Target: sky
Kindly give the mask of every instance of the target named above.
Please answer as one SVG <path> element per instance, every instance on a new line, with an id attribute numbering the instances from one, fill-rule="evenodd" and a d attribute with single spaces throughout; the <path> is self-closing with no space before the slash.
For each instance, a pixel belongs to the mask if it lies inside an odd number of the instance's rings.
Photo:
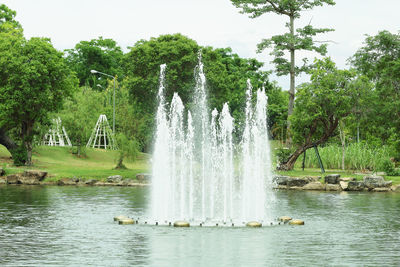
<path id="1" fill-rule="evenodd" d="M 17 12 L 16 20 L 21 23 L 26 37 L 49 37 L 56 48 L 60 50 L 73 48 L 80 41 L 94 39 L 100 37 L 114 39 L 125 52 L 139 40 L 158 36 L 164 34 L 180 33 L 196 41 L 200 45 L 218 48 L 231 47 L 234 53 L 246 58 L 255 58 L 265 63 L 264 70 L 273 70 L 274 66 L 269 62 L 273 59 L 269 54 L 269 48 L 260 54 L 256 54 L 256 46 L 262 39 L 286 32 L 285 24 L 289 21 L 287 17 L 268 13 L 256 19 L 251 19 L 245 14 L 240 14 L 240 10 L 234 7 L 230 0 L 43 0 L 0 0 L 0 4 L 3 3 Z M 336 6 L 315 7 L 312 11 L 301 12 L 301 18 L 295 21 L 295 27 L 302 27 L 310 23 L 315 27 L 328 28 L 334 28 L 334 32 L 319 35 L 316 39 L 320 41 L 332 41 L 328 46 L 328 54 L 336 63 L 339 68 L 348 68 L 347 61 L 363 44 L 366 34 L 374 35 L 383 30 L 387 30 L 393 33 L 399 33 L 400 27 L 400 22 L 398 13 L 400 9 L 400 0 L 336 0 Z M 288 90 L 289 84 L 289 77 L 285 76 L 279 77 L 272 75 L 270 80 L 275 80 L 284 90 Z M 295 60 L 300 62 L 302 56 L 307 56 L 312 60 L 317 54 L 299 53 Z M 296 80 L 297 84 L 309 81 L 308 75 L 302 75 Z"/>

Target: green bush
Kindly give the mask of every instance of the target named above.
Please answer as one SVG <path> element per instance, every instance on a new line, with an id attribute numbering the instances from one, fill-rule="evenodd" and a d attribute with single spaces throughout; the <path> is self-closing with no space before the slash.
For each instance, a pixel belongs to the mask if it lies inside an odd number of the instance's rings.
<path id="1" fill-rule="evenodd" d="M 289 158 L 289 157 L 294 151 L 295 150 L 285 147 L 280 147 L 275 149 L 275 155 L 277 159 L 279 165 L 280 165 L 287 162 Z"/>
<path id="2" fill-rule="evenodd" d="M 21 166 L 25 165 L 25 164 L 27 160 L 27 155 L 26 148 L 23 146 L 25 145 L 20 145 L 15 149 L 11 151 L 13 161 L 15 166 Z"/>
<path id="3" fill-rule="evenodd" d="M 400 170 L 396 169 L 394 164 L 390 159 L 386 159 L 382 161 L 379 167 L 379 170 L 383 171 L 389 176 L 400 176 Z"/>

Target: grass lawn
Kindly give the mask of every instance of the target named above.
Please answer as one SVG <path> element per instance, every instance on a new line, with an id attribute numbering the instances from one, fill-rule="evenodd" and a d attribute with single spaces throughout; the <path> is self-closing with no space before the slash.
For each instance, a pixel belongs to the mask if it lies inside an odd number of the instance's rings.
<path id="1" fill-rule="evenodd" d="M 86 149 L 86 157 L 80 158 L 70 152 L 71 148 L 65 147 L 58 147 L 40 146 L 35 148 L 33 154 L 33 166 L 28 168 L 26 167 L 15 167 L 12 163 L 9 152 L 2 146 L 0 146 L 0 167 L 4 168 L 7 174 L 18 173 L 26 169 L 43 170 L 49 173 L 47 180 L 55 180 L 66 177 L 70 178 L 74 177 L 103 180 L 109 176 L 114 175 L 121 175 L 125 178 L 135 178 L 136 174 L 149 171 L 149 158 L 148 154 L 141 153 L 138 157 L 135 162 L 123 161 L 128 169 L 124 170 L 115 170 L 116 160 L 118 152 L 114 151 L 99 149 Z"/>
<path id="2" fill-rule="evenodd" d="M 76 177 L 88 179 L 92 179 L 103 180 L 109 176 L 114 175 L 121 175 L 125 178 L 135 178 L 137 173 L 146 172 L 150 171 L 149 155 L 141 153 L 135 162 L 124 162 L 128 169 L 124 170 L 116 170 L 114 169 L 118 152 L 114 151 L 99 149 L 86 149 L 86 157 L 80 158 L 70 152 L 71 148 L 65 147 L 59 147 L 39 146 L 34 149 L 33 158 L 34 167 L 14 167 L 10 158 L 10 154 L 4 147 L 0 145 L 0 167 L 4 168 L 7 174 L 19 173 L 26 169 L 33 169 L 46 171 L 50 174 L 47 180 L 56 180 L 67 177 L 69 178 Z M 319 176 L 323 177 L 328 174 L 338 173 L 343 177 L 354 177 L 358 180 L 362 180 L 363 176 L 368 174 L 363 174 L 358 171 L 327 170 L 323 175 L 319 169 L 315 168 L 306 168 L 303 172 L 301 168 L 295 168 L 294 170 L 285 172 L 283 171 L 274 172 L 277 174 L 297 177 L 306 176 Z M 394 184 L 400 184 L 400 176 L 386 176 L 385 180 L 392 180 Z"/>

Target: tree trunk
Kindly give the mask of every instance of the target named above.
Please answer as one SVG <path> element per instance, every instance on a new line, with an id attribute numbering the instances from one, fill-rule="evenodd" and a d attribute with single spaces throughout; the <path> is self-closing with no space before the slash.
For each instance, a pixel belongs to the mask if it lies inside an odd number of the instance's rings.
<path id="1" fill-rule="evenodd" d="M 333 118 L 332 117 L 330 122 L 325 124 L 324 134 L 318 141 L 314 142 L 311 139 L 316 129 L 315 126 L 310 129 L 310 133 L 308 137 L 305 138 L 305 144 L 304 144 L 296 149 L 296 150 L 289 158 L 286 162 L 278 167 L 279 170 L 285 170 L 283 171 L 293 170 L 295 162 L 302 153 L 308 149 L 313 147 L 315 145 L 319 145 L 325 143 L 333 134 L 338 125 L 338 120 Z"/>
<path id="2" fill-rule="evenodd" d="M 291 155 L 286 163 L 278 167 L 280 168 L 277 169 L 285 171 L 293 170 L 295 162 L 296 162 L 298 158 L 303 152 L 309 148 L 303 146 L 298 148 L 297 148 L 295 152 Z"/>
<path id="3" fill-rule="evenodd" d="M 25 165 L 30 166 L 32 165 L 32 139 L 33 123 L 31 122 L 24 122 L 22 126 L 21 135 L 23 142 L 23 143 L 25 146 L 27 158 L 25 164 Z"/>
<path id="4" fill-rule="evenodd" d="M 8 151 L 12 154 L 12 151 L 17 148 L 17 146 L 13 140 L 7 135 L 5 130 L 1 128 L 0 129 L 0 144 L 6 147 Z"/>
<path id="5" fill-rule="evenodd" d="M 81 143 L 80 138 L 78 138 L 77 149 L 77 156 L 80 157 L 81 153 Z"/>
<path id="6" fill-rule="evenodd" d="M 27 154 L 27 160 L 25 164 L 25 165 L 30 166 L 32 165 L 32 142 L 30 141 L 26 141 L 24 142 Z"/>
<path id="7" fill-rule="evenodd" d="M 292 142 L 290 134 L 290 124 L 289 117 L 293 112 L 294 107 L 295 89 L 295 51 L 294 44 L 291 44 L 292 46 L 290 50 L 290 79 L 289 100 L 288 112 L 287 129 L 287 143 L 290 144 Z M 293 38 L 294 35 L 294 15 L 290 16 L 290 34 Z"/>

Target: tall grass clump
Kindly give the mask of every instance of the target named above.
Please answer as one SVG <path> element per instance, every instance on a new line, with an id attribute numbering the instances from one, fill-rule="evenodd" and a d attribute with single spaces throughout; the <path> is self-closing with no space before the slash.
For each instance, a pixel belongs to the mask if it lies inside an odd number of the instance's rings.
<path id="1" fill-rule="evenodd" d="M 385 146 L 373 147 L 365 143 L 352 143 L 345 147 L 345 169 L 350 170 L 367 170 L 380 171 L 385 161 L 390 159 L 389 149 Z M 318 150 L 325 168 L 330 169 L 342 169 L 342 148 L 340 145 L 332 144 L 324 147 L 318 147 Z M 318 161 L 314 149 L 310 149 L 306 151 L 305 168 L 319 168 Z M 303 158 L 301 155 L 296 162 L 296 167 L 301 167 Z"/>

